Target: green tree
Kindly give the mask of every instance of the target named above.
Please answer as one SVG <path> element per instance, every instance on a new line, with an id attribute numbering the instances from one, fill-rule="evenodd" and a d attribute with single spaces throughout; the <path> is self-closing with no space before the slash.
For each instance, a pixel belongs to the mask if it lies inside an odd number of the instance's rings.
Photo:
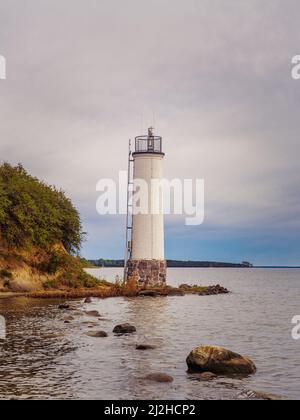
<path id="1" fill-rule="evenodd" d="M 12 166 L 5 162 L 0 168 L 0 240 L 10 247 L 20 248 L 30 244 L 40 247 L 47 247 L 57 243 L 62 243 L 67 251 L 72 254 L 78 253 L 80 249 L 83 238 L 82 227 L 79 214 L 69 198 L 67 198 L 64 192 L 46 184 L 29 175 L 22 165 Z"/>

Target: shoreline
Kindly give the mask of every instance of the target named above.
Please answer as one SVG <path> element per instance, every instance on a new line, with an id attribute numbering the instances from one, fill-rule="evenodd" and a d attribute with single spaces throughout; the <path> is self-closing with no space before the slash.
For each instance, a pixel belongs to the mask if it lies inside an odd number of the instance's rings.
<path id="1" fill-rule="evenodd" d="M 20 297 L 24 297 L 34 299 L 60 299 L 64 300 L 73 299 L 95 298 L 104 299 L 120 297 L 129 297 L 133 298 L 142 297 L 150 297 L 154 298 L 159 297 L 168 297 L 192 295 L 205 296 L 214 296 L 222 294 L 229 294 L 229 291 L 219 285 L 213 286 L 192 286 L 184 284 L 178 288 L 174 288 L 170 286 L 163 288 L 139 289 L 126 289 L 126 287 L 120 287 L 113 285 L 111 287 L 103 288 L 83 289 L 53 290 L 49 290 L 30 292 L 0 292 L 0 299 L 7 299 Z"/>
<path id="2" fill-rule="evenodd" d="M 106 298 L 117 297 L 117 294 L 115 294 L 109 289 L 107 293 L 102 290 L 96 289 L 91 289 L 89 290 L 64 290 L 66 291 L 60 290 L 43 291 L 29 292 L 0 292 L 0 299 L 7 299 L 19 297 L 25 297 L 35 299 L 81 299 L 90 297 L 101 298 Z"/>

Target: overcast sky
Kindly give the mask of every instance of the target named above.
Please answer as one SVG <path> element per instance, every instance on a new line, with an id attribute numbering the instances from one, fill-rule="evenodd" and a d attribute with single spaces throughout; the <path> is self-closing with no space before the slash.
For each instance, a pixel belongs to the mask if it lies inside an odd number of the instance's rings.
<path id="1" fill-rule="evenodd" d="M 7 81 L 0 81 L 0 159 L 14 163 L 21 162 L 33 174 L 65 190 L 80 210 L 88 237 L 83 249 L 83 255 L 92 258 L 102 257 L 121 258 L 124 252 L 124 217 L 99 217 L 96 212 L 96 183 L 100 178 L 117 177 L 119 170 L 127 167 L 127 144 L 129 138 L 140 134 L 153 124 L 153 110 L 157 132 L 164 137 L 165 173 L 166 178 L 204 178 L 206 183 L 206 222 L 200 227 L 186 227 L 181 220 L 170 218 L 166 224 L 166 253 L 168 258 L 235 261 L 249 260 L 257 264 L 300 265 L 300 195 L 299 146 L 300 120 L 299 116 L 300 82 L 291 79 L 291 58 L 300 53 L 300 5 L 298 0 L 11 0 L 0 0 L 0 54 L 7 58 Z"/>

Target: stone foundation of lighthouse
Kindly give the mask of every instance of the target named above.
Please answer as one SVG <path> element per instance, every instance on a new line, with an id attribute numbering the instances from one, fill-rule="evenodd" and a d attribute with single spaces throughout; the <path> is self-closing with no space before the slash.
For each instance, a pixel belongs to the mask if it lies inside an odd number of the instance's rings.
<path id="1" fill-rule="evenodd" d="M 162 287 L 166 285 L 167 277 L 167 264 L 165 260 L 129 260 L 128 264 L 128 268 L 127 275 L 129 280 L 135 280 L 139 287 L 143 287 L 147 288 L 154 287 Z"/>

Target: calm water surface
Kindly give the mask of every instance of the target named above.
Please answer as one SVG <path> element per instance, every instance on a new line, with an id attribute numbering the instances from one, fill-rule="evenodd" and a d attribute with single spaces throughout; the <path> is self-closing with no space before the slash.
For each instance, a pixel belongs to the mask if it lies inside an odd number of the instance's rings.
<path id="1" fill-rule="evenodd" d="M 7 319 L 7 340 L 0 342 L 0 398 L 103 399 L 237 399 L 246 390 L 259 390 L 300 400 L 300 341 L 294 341 L 291 336 L 292 318 L 300 313 L 300 270 L 192 269 L 169 269 L 169 283 L 176 285 L 183 283 L 210 285 L 219 283 L 232 291 L 231 295 L 205 297 L 193 296 L 162 298 L 151 298 L 94 300 L 92 304 L 82 306 L 82 301 L 75 301 L 79 311 L 70 324 L 64 324 L 63 318 L 70 314 L 58 310 L 58 301 L 43 301 L 20 298 L 0 301 L 0 313 Z M 187 375 L 185 360 L 191 350 L 200 344 L 220 345 L 252 358 L 258 368 L 258 373 L 251 377 L 240 379 L 219 378 L 211 382 L 203 382 L 195 375 Z M 94 339 L 83 334 L 91 330 L 86 322 L 96 320 L 85 316 L 81 310 L 98 310 L 103 318 L 94 329 L 108 331 L 108 339 Z M 158 385 L 143 380 L 143 376 L 151 372 L 162 372 L 174 376 L 174 383 Z M 115 324 L 129 322 L 137 326 L 137 336 L 115 337 L 112 333 Z M 122 274 L 122 270 L 104 269 L 93 271 L 97 275 L 113 281 L 116 274 Z M 158 346 L 155 350 L 147 352 L 135 351 L 136 342 L 149 342 Z"/>

